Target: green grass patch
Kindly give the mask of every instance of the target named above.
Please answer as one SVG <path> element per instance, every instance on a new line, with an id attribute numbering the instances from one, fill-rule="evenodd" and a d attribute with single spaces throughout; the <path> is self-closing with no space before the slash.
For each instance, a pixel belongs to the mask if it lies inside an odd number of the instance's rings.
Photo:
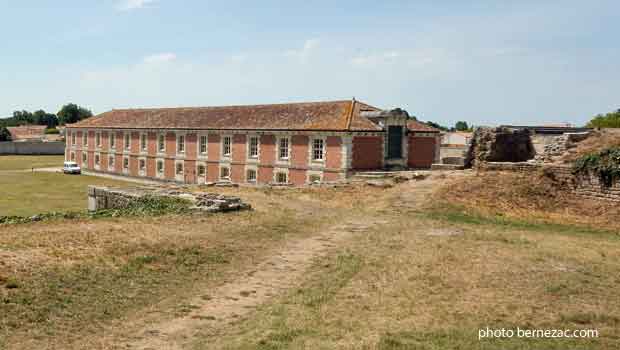
<path id="1" fill-rule="evenodd" d="M 53 155 L 51 156 L 0 156 L 0 171 L 15 170 L 23 170 L 35 168 L 58 167 L 63 167 L 64 156 L 60 155 Z"/>

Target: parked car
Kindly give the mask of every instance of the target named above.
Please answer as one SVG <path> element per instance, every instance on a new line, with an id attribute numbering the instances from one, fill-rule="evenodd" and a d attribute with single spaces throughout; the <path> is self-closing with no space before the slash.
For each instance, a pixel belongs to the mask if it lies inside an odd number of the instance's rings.
<path id="1" fill-rule="evenodd" d="M 79 165 L 75 162 L 64 162 L 63 171 L 63 173 L 68 174 L 81 174 L 81 169 Z"/>

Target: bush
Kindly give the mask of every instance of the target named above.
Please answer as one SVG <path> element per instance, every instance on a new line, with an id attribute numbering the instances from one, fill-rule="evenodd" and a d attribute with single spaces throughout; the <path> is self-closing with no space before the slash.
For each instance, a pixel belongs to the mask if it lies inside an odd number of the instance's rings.
<path id="1" fill-rule="evenodd" d="M 60 131 L 58 129 L 54 128 L 49 128 L 45 130 L 45 134 L 60 134 Z"/>
<path id="2" fill-rule="evenodd" d="M 620 147 L 616 147 L 614 148 L 610 148 L 597 153 L 588 154 L 576 160 L 573 167 L 573 174 L 580 176 L 587 176 L 594 175 L 598 176 L 601 185 L 607 187 L 611 187 L 616 180 L 620 179 Z"/>

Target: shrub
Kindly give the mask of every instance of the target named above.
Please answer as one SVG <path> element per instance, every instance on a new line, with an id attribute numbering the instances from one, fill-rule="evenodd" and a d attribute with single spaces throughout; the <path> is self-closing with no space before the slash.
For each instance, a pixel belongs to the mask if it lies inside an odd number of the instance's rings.
<path id="1" fill-rule="evenodd" d="M 594 175 L 598 177 L 602 186 L 607 187 L 611 187 L 616 180 L 620 179 L 620 147 L 616 147 L 603 150 L 602 152 L 588 154 L 576 160 L 573 166 L 573 174 L 580 176 L 587 176 Z"/>
<path id="2" fill-rule="evenodd" d="M 45 130 L 45 134 L 58 134 L 61 132 L 58 129 L 54 128 L 49 128 Z"/>

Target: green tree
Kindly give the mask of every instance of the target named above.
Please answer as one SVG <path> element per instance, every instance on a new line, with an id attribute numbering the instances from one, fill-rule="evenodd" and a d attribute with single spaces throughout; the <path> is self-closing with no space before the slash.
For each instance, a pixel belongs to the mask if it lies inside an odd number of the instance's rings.
<path id="1" fill-rule="evenodd" d="M 448 131 L 450 129 L 446 127 L 432 121 L 427 121 L 426 124 L 434 128 L 444 131 Z"/>
<path id="2" fill-rule="evenodd" d="M 56 115 L 49 113 L 48 113 L 43 110 L 37 110 L 39 111 L 35 111 L 32 115 L 33 119 L 33 123 L 39 125 L 46 125 L 48 129 L 49 128 L 55 128 L 58 124 L 58 119 Z"/>
<path id="3" fill-rule="evenodd" d="M 6 127 L 1 127 L 0 130 L 0 141 L 11 141 L 11 135 L 9 131 Z"/>
<path id="4" fill-rule="evenodd" d="M 620 128 L 620 109 L 616 110 L 616 111 L 608 113 L 604 115 L 600 114 L 594 117 L 586 126 L 593 128 Z"/>
<path id="5" fill-rule="evenodd" d="M 465 121 L 457 121 L 454 128 L 457 131 L 467 131 L 469 130 L 469 126 L 467 122 Z"/>
<path id="6" fill-rule="evenodd" d="M 57 113 L 58 119 L 58 123 L 61 125 L 75 123 L 79 121 L 93 116 L 92 112 L 85 108 L 72 103 L 71 103 L 62 107 L 60 111 Z"/>

